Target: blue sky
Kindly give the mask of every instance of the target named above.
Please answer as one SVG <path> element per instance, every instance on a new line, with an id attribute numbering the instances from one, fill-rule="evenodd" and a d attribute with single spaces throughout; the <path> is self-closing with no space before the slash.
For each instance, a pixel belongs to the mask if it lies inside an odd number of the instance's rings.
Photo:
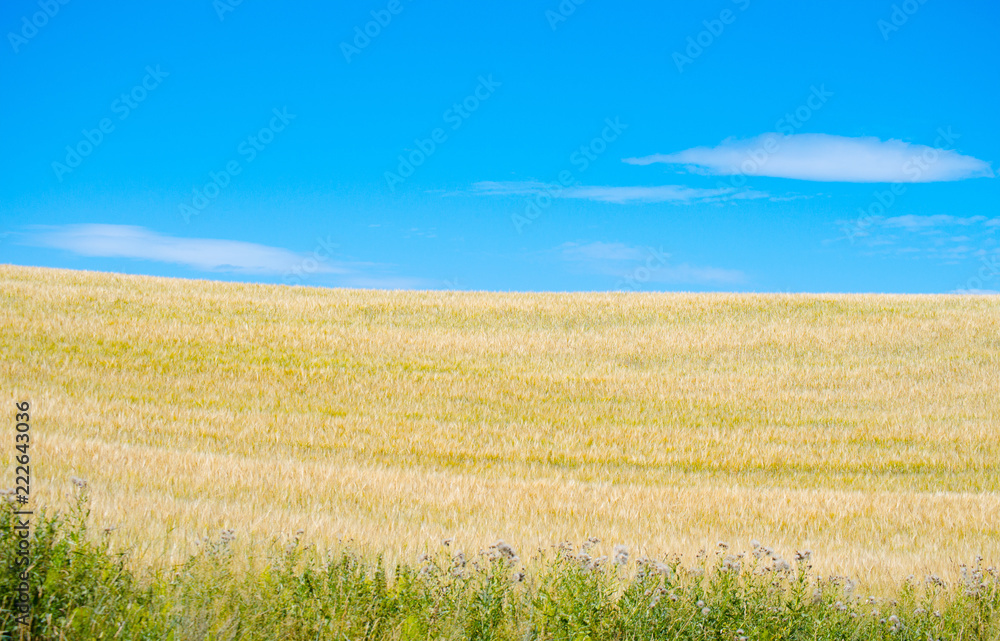
<path id="1" fill-rule="evenodd" d="M 801 3 L 755 0 L 672 3 L 553 0 L 496 3 L 408 0 L 320 3 L 207 0 L 104 5 L 73 0 L 11 0 L 0 9 L 5 42 L 1 56 L 0 263 L 175 276 L 325 286 L 497 290 L 561 290 L 875 292 L 1000 291 L 1000 127 L 996 118 L 1000 85 L 1000 4 L 984 1 Z"/>

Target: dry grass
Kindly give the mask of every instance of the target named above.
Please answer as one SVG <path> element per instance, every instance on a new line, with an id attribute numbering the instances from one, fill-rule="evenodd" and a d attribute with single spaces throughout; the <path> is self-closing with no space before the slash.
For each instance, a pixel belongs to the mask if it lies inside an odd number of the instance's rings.
<path id="1" fill-rule="evenodd" d="M 811 547 L 817 568 L 878 584 L 925 572 L 945 573 L 978 554 L 996 560 L 1000 550 L 1000 299 L 987 297 L 595 294 L 505 294 L 328 290 L 188 281 L 4 266 L 0 268 L 0 381 L 10 400 L 30 400 L 34 408 L 33 492 L 37 504 L 62 502 L 71 473 L 89 479 L 97 524 L 118 525 L 117 541 L 139 543 L 148 563 L 181 557 L 197 537 L 234 526 L 244 540 L 303 529 L 318 543 L 350 538 L 371 550 L 408 556 L 450 535 L 469 550 L 503 537 L 523 550 L 593 535 L 653 555 L 692 553 L 721 539 L 745 548 L 753 537 L 786 552 Z M 6 485 L 13 485 L 13 466 L 5 468 Z"/>

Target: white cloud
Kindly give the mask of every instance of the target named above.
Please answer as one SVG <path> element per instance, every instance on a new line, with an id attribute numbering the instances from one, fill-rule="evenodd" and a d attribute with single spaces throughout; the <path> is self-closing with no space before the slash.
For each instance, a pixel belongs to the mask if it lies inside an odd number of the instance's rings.
<path id="1" fill-rule="evenodd" d="M 546 252 L 561 261 L 572 264 L 578 269 L 587 273 L 618 277 L 622 283 L 641 284 L 657 283 L 668 284 L 732 285 L 746 282 L 747 278 L 743 271 L 711 267 L 695 266 L 688 264 L 669 264 L 670 254 L 658 251 L 651 247 L 633 246 L 618 242 L 611 243 L 597 241 L 586 243 L 568 242 Z"/>
<path id="2" fill-rule="evenodd" d="M 899 256 L 911 258 L 926 258 L 951 264 L 977 257 L 987 257 L 997 252 L 998 242 L 998 230 L 996 225 L 991 224 L 994 219 L 979 215 L 965 217 L 942 214 L 934 215 L 905 215 L 893 217 L 873 217 L 865 221 L 863 226 L 857 226 L 857 222 L 838 221 L 847 230 L 852 243 L 871 251 L 864 251 L 868 255 Z"/>
<path id="3" fill-rule="evenodd" d="M 472 184 L 472 188 L 475 193 L 490 195 L 529 195 L 541 192 L 547 189 L 563 189 L 557 185 L 551 185 L 538 181 L 510 181 L 506 182 L 492 181 L 480 181 Z"/>
<path id="4" fill-rule="evenodd" d="M 950 226 L 968 226 L 987 221 L 986 217 L 982 216 L 960 217 L 940 214 L 927 216 L 908 215 L 886 218 L 881 223 L 884 227 L 895 228 L 901 228 L 910 231 L 933 229 Z"/>
<path id="5" fill-rule="evenodd" d="M 824 134 L 793 134 L 766 133 L 748 140 L 727 139 L 716 147 L 697 147 L 670 154 L 657 154 L 639 158 L 626 158 L 624 162 L 637 165 L 660 163 L 684 166 L 689 172 L 712 175 L 739 175 L 776 177 L 828 182 L 887 182 L 898 183 L 952 181 L 970 178 L 995 176 L 990 163 L 949 150 L 892 139 L 884 141 L 874 137 L 848 137 Z"/>
<path id="6" fill-rule="evenodd" d="M 670 202 L 709 202 L 723 200 L 758 198 L 766 198 L 768 194 L 726 188 L 722 189 L 702 189 L 676 185 L 647 187 L 641 186 L 610 187 L 606 186 L 583 186 L 570 188 L 565 197 L 615 203 L 642 202 L 647 203 Z"/>
<path id="7" fill-rule="evenodd" d="M 139 259 L 183 265 L 198 270 L 213 272 L 229 272 L 253 274 L 283 274 L 302 267 L 309 256 L 297 254 L 286 249 L 239 241 L 213 239 L 183 238 L 163 235 L 138 226 L 98 224 L 81 224 L 46 228 L 28 236 L 30 244 L 65 250 L 82 256 Z M 313 261 L 309 263 L 310 272 L 347 273 L 348 269 L 331 261 Z"/>
<path id="8" fill-rule="evenodd" d="M 537 181 L 516 181 L 508 182 L 482 181 L 473 184 L 473 192 L 487 195 L 538 195 L 545 194 L 552 198 L 577 199 L 623 204 L 627 203 L 692 202 L 716 202 L 726 200 L 768 198 L 768 193 L 726 187 L 714 189 L 693 188 L 679 185 L 645 186 L 571 186 L 567 187 L 557 184 L 549 184 Z"/>
<path id="9" fill-rule="evenodd" d="M 574 261 L 605 261 L 640 260 L 645 257 L 642 248 L 630 246 L 620 242 L 610 243 L 597 241 L 585 244 L 568 242 L 560 246 L 559 250 L 563 260 Z"/>
<path id="10" fill-rule="evenodd" d="M 405 289 L 409 290 L 416 289 L 436 289 L 440 288 L 439 282 L 424 278 L 398 276 L 353 276 L 341 280 L 338 285 L 344 287 L 362 289 L 385 289 L 394 290 Z"/>
<path id="11" fill-rule="evenodd" d="M 651 272 L 650 281 L 662 283 L 676 283 L 709 284 L 728 285 L 745 283 L 748 279 L 742 271 L 710 267 L 703 267 L 693 266 L 685 263 L 675 266 L 665 267 Z"/>

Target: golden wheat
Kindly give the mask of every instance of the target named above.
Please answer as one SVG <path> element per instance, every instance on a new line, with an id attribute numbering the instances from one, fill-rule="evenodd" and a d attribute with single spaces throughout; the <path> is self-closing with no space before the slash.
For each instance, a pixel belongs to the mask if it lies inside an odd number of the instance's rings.
<path id="1" fill-rule="evenodd" d="M 877 584 L 924 572 L 944 573 L 957 562 L 1000 556 L 1000 300 L 988 297 L 840 295 L 526 294 L 336 290 L 218 283 L 4 266 L 0 268 L 0 380 L 10 400 L 31 400 L 34 415 L 33 491 L 36 504 L 62 504 L 73 474 L 89 480 L 96 522 L 110 526 L 118 544 L 139 544 L 140 559 L 151 563 L 180 558 L 197 538 L 232 526 L 244 542 L 303 529 L 319 545 L 346 538 L 391 558 L 414 553 L 448 536 L 470 550 L 502 538 L 521 550 L 594 535 L 648 555 L 691 554 L 721 539 L 745 547 L 753 537 L 787 552 L 810 547 L 817 568 Z"/>

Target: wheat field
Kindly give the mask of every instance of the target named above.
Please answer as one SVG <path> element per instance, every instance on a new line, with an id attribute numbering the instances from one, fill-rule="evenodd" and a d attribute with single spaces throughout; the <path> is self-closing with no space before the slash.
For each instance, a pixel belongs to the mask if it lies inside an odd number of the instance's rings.
<path id="1" fill-rule="evenodd" d="M 305 539 L 322 546 L 348 540 L 370 552 L 406 560 L 450 537 L 470 552 L 503 538 L 521 552 L 596 535 L 604 545 L 627 544 L 636 554 L 690 556 L 721 541 L 746 549 L 754 538 L 788 554 L 809 548 L 817 569 L 878 586 L 923 573 L 947 574 L 977 556 L 1000 559 L 1000 298 L 961 296 L 649 294 L 552 294 L 339 290 L 239 284 L 0 266 L 0 374 L 11 432 L 2 484 L 13 487 L 13 401 L 30 400 L 33 414 L 32 502 L 37 506 L 66 504 L 74 475 L 88 480 L 94 525 L 110 528 L 113 544 L 135 546 L 135 563 L 159 564 L 183 557 L 202 538 L 232 527 L 244 544 L 303 530 Z"/>

